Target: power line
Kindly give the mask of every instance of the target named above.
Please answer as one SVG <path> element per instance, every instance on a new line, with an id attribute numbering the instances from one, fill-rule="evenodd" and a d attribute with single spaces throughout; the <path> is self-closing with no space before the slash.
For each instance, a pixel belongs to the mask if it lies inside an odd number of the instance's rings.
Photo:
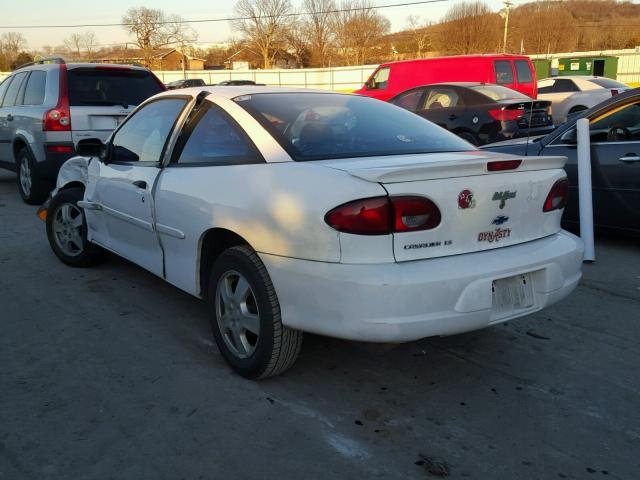
<path id="1" fill-rule="evenodd" d="M 272 18 L 295 17 L 313 14 L 324 14 L 363 11 L 401 7 L 437 3 L 448 2 L 452 0 L 424 0 L 419 1 L 382 5 L 376 5 L 368 7 L 361 7 L 311 12 L 297 12 L 280 15 L 266 15 L 257 18 Z M 77 28 L 100 27 L 129 26 L 136 25 L 133 23 L 106 23 L 102 24 L 80 24 L 58 25 L 0 25 L 0 29 L 24 29 L 47 28 Z M 171 24 L 187 24 L 200 23 L 223 22 L 250 20 L 255 19 L 252 17 L 229 17 L 223 18 L 192 20 L 182 20 L 153 22 L 158 25 Z"/>

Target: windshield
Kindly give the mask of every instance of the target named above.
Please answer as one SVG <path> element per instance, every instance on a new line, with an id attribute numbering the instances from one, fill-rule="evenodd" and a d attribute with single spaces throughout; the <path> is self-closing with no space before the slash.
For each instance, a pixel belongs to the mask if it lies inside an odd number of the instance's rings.
<path id="1" fill-rule="evenodd" d="M 271 93 L 265 94 L 244 95 L 233 99 L 258 120 L 296 161 L 303 161 L 368 156 L 461 151 L 476 149 L 455 135 L 412 113 L 388 103 L 366 97 L 346 94 L 318 93 Z"/>
<path id="2" fill-rule="evenodd" d="M 510 99 L 523 99 L 530 100 L 530 98 L 523 94 L 514 90 L 504 87 L 496 85 L 478 85 L 470 87 L 470 88 L 479 93 L 486 96 L 495 101 Z"/>
<path id="3" fill-rule="evenodd" d="M 129 106 L 135 106 L 163 90 L 156 78 L 149 72 L 141 70 L 125 69 L 103 69 L 93 68 L 89 69 L 69 69 L 68 74 L 70 106 L 85 106 L 89 105 L 102 106 L 116 105 Z"/>
<path id="4" fill-rule="evenodd" d="M 588 81 L 603 88 L 609 89 L 624 88 L 629 88 L 625 84 L 606 78 L 599 78 L 595 79 L 591 79 Z"/>

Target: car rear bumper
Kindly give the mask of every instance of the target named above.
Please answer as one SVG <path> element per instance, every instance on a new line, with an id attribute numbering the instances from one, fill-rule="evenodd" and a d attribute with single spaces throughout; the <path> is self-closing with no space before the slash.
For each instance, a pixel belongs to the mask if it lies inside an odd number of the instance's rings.
<path id="1" fill-rule="evenodd" d="M 43 144 L 44 154 L 44 159 L 35 163 L 35 173 L 41 178 L 47 179 L 55 182 L 60 167 L 69 159 L 78 155 L 75 152 L 75 148 L 72 142 L 57 142 L 54 144 L 50 144 L 50 146 L 71 148 L 71 152 L 57 152 L 49 151 L 47 148 L 49 144 Z"/>
<path id="2" fill-rule="evenodd" d="M 406 342 L 430 336 L 449 335 L 482 328 L 535 312 L 562 299 L 575 289 L 581 277 L 583 243 L 577 236 L 564 232 L 523 244 L 486 251 L 440 258 L 399 263 L 358 265 L 317 262 L 260 254 L 274 284 L 281 307 L 283 323 L 289 327 L 318 334 L 359 341 L 380 342 Z M 525 273 L 529 273 L 533 286 L 534 304 L 530 307 L 499 314 L 493 308 L 492 281 Z"/>

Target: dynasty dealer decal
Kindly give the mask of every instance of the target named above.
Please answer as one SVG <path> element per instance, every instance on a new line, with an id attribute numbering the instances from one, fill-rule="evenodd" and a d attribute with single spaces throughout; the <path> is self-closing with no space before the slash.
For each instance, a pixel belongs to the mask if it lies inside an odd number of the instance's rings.
<path id="1" fill-rule="evenodd" d="M 499 228 L 499 227 L 492 231 L 482 232 L 478 233 L 478 242 L 483 242 L 485 241 L 490 243 L 497 242 L 501 240 L 510 236 L 511 229 L 507 228 Z"/>

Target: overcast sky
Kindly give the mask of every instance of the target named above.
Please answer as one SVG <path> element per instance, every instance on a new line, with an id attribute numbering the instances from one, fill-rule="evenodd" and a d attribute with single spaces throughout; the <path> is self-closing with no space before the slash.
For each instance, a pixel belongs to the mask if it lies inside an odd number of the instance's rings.
<path id="1" fill-rule="evenodd" d="M 13 26 L 20 25 L 118 23 L 127 9 L 133 6 L 139 6 L 141 2 L 126 0 L 105 0 L 98 2 L 94 0 L 66 0 L 62 1 L 42 0 L 23 0 L 21 1 L 3 1 L 0 25 L 13 27 L 9 29 L 0 29 L 0 33 L 8 31 L 21 31 L 27 39 L 30 49 L 37 49 L 45 45 L 60 45 L 67 36 L 77 31 L 93 30 L 100 44 L 122 43 L 131 40 L 121 27 L 111 27 L 67 29 L 61 28 L 18 29 Z M 168 13 L 176 13 L 187 19 L 222 18 L 232 16 L 235 0 L 155 0 L 145 6 L 164 10 Z M 390 8 L 379 10 L 392 22 L 392 31 L 402 30 L 405 26 L 407 16 L 413 14 L 432 21 L 438 21 L 454 1 L 448 2 Z M 192 26 L 198 33 L 200 42 L 223 42 L 233 33 L 229 22 L 193 24 Z M 413 0 L 375 0 L 374 4 L 381 5 L 409 2 Z M 502 7 L 501 0 L 487 1 L 495 11 Z M 298 5 L 298 0 L 291 0 L 294 5 Z"/>

